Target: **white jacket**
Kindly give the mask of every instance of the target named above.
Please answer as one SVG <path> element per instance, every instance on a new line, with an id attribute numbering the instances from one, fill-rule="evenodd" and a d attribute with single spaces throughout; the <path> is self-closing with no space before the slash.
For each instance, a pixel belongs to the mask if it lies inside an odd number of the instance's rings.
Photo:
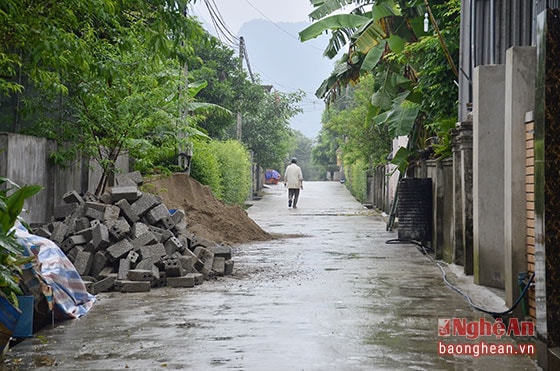
<path id="1" fill-rule="evenodd" d="M 297 164 L 291 163 L 286 169 L 284 175 L 284 182 L 288 188 L 301 188 L 303 177 L 301 169 Z"/>

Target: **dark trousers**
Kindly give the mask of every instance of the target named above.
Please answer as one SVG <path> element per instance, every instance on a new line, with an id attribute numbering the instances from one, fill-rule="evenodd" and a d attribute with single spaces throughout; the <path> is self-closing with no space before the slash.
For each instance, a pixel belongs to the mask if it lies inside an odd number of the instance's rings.
<path id="1" fill-rule="evenodd" d="M 299 188 L 289 188 L 288 191 L 288 196 L 289 200 L 292 200 L 292 207 L 296 207 L 298 201 L 300 190 Z"/>

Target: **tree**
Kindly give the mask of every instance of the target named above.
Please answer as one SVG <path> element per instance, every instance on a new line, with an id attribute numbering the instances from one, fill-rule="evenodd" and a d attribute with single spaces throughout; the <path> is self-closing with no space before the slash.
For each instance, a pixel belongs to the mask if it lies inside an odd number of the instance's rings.
<path id="1" fill-rule="evenodd" d="M 103 169 L 103 175 L 95 193 L 102 193 L 114 168 L 114 162 L 120 154 L 136 145 L 156 129 L 165 132 L 189 132 L 191 126 L 179 112 L 193 100 L 185 87 L 187 83 L 181 71 L 187 55 L 192 52 L 188 41 L 199 38 L 204 32 L 199 24 L 185 15 L 188 1 L 157 0 L 150 2 L 137 1 L 123 2 L 108 0 L 90 2 L 72 1 L 63 3 L 47 1 L 31 4 L 9 1 L 2 10 L 10 21 L 7 27 L 1 28 L 3 40 L 9 40 L 0 51 L 0 70 L 9 72 L 2 80 L 2 91 L 15 94 L 37 118 L 33 131 L 61 141 L 76 143 L 72 150 L 95 158 Z M 16 82 L 18 77 L 27 82 L 25 86 Z M 58 153 L 58 160 L 65 158 Z M 19 111 L 17 102 L 15 110 Z"/>
<path id="2" fill-rule="evenodd" d="M 278 92 L 265 93 L 263 89 L 263 96 L 255 110 L 243 113 L 242 141 L 249 149 L 253 154 L 254 161 L 264 168 L 282 168 L 284 160 L 289 152 L 291 137 L 293 134 L 289 125 L 289 119 L 302 110 L 296 104 L 301 100 L 303 93 L 299 92 L 286 94 Z"/>
<path id="3" fill-rule="evenodd" d="M 316 94 L 330 102 L 334 101 L 347 85 L 356 81 L 366 74 L 372 74 L 375 78 L 367 120 L 387 127 L 391 136 L 409 135 L 411 144 L 424 148 L 426 138 L 447 128 L 449 115 L 454 114 L 454 110 L 449 110 L 455 100 L 456 93 L 452 75 L 457 73 L 454 64 L 458 56 L 458 39 L 455 34 L 458 29 L 460 1 L 432 1 L 434 12 L 427 5 L 427 1 L 382 0 L 374 1 L 358 1 L 326 0 L 314 2 L 316 9 L 309 15 L 317 21 L 299 34 L 303 42 L 330 29 L 332 37 L 324 54 L 332 58 L 343 46 L 348 45 L 348 51 L 338 63 L 332 75 L 323 82 Z M 436 30 L 435 36 L 426 32 L 422 28 L 425 12 L 433 15 L 431 24 Z M 445 95 L 445 99 L 434 99 L 429 83 L 430 78 L 439 82 L 437 88 Z M 356 6 L 349 13 L 333 14 L 349 2 Z M 427 72 L 428 68 L 436 67 L 437 60 L 438 73 Z M 443 105 L 437 101 L 449 102 Z M 436 18 L 441 24 L 435 23 Z"/>

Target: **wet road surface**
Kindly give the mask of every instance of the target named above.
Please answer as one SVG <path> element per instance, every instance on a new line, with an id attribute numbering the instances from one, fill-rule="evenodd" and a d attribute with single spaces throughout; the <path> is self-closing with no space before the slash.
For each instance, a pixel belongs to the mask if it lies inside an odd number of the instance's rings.
<path id="1" fill-rule="evenodd" d="M 489 317 L 471 309 L 463 297 L 444 285 L 439 268 L 413 245 L 393 245 L 385 242 L 397 237 L 397 233 L 385 231 L 385 222 L 379 214 L 368 210 L 352 198 L 343 185 L 337 182 L 306 182 L 297 209 L 288 209 L 286 191 L 282 185 L 270 187 L 261 201 L 254 201 L 247 213 L 263 228 L 270 233 L 298 235 L 269 241 L 234 246 L 235 274 L 190 289 L 160 288 L 147 293 L 102 293 L 91 312 L 83 318 L 50 326 L 9 350 L 3 369 L 121 370 L 398 370 L 539 370 L 535 362 L 527 356 L 438 356 L 438 340 L 448 344 L 466 343 L 465 339 L 438 337 L 438 318 L 466 318 L 473 321 Z M 475 287 L 473 300 L 490 305 L 494 303 L 487 291 Z M 487 343 L 510 344 L 527 343 L 522 339 L 488 337 Z"/>

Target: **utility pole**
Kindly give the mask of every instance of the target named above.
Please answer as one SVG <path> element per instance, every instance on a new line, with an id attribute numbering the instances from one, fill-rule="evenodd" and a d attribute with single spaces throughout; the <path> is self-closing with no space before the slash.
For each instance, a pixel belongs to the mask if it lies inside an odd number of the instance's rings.
<path id="1" fill-rule="evenodd" d="M 185 142 L 187 138 L 186 132 L 182 126 L 187 124 L 188 110 L 187 104 L 181 108 L 180 102 L 181 90 L 181 86 L 179 86 L 179 115 L 180 119 L 178 123 L 177 137 L 178 139 L 178 148 L 177 163 L 178 167 L 188 175 L 190 175 L 190 169 L 192 154 L 193 156 L 192 150 Z M 184 92 L 185 96 L 188 96 L 188 65 L 186 61 L 184 62 L 183 72 L 185 80 Z M 187 6 L 185 6 L 184 12 L 184 16 L 188 17 Z"/>
<path id="2" fill-rule="evenodd" d="M 241 36 L 239 39 L 239 54 L 240 72 L 242 71 L 243 67 L 243 59 L 245 47 L 244 42 L 244 38 Z M 242 140 L 242 115 L 240 111 L 238 111 L 237 114 L 237 140 L 241 142 Z"/>

